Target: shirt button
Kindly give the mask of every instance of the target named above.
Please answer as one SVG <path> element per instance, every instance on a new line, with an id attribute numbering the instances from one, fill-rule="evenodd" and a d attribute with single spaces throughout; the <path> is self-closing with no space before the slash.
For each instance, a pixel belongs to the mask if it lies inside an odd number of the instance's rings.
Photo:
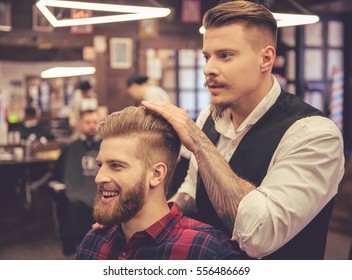
<path id="1" fill-rule="evenodd" d="M 124 251 L 122 254 L 123 257 L 127 257 L 127 255 Z"/>

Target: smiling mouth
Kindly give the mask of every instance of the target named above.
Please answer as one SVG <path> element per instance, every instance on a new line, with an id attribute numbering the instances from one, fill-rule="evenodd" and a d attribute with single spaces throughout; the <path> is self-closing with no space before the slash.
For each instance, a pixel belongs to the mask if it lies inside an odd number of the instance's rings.
<path id="1" fill-rule="evenodd" d="M 120 192 L 121 191 L 102 191 L 102 197 L 106 199 L 112 198 L 118 196 Z"/>
<path id="2" fill-rule="evenodd" d="M 105 187 L 100 187 L 100 201 L 101 203 L 106 205 L 107 204 L 113 203 L 113 201 L 115 201 L 120 194 L 121 193 L 121 189 L 117 187 L 108 187 L 108 185 L 105 189 Z"/>

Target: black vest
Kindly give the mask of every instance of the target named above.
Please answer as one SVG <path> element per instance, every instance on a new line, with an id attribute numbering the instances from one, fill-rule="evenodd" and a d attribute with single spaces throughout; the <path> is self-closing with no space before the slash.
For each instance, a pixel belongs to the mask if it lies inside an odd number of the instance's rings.
<path id="1" fill-rule="evenodd" d="M 264 116 L 250 129 L 241 141 L 229 162 L 232 169 L 238 176 L 258 187 L 264 178 L 273 155 L 282 137 L 290 126 L 299 119 L 310 116 L 320 116 L 324 115 L 320 111 L 305 103 L 295 95 L 282 91 L 277 100 Z M 331 200 L 306 227 L 287 243 L 282 247 L 270 255 L 264 257 L 267 259 L 322 259 L 324 258 L 328 225 L 332 212 L 333 200 Z M 198 220 L 212 225 L 216 228 L 222 230 L 230 236 L 233 235 L 225 227 L 218 216 L 210 201 L 199 173 L 198 174 L 196 199 L 198 214 Z M 215 129 L 213 120 L 210 115 L 202 129 L 214 144 L 217 142 L 220 136 Z"/>

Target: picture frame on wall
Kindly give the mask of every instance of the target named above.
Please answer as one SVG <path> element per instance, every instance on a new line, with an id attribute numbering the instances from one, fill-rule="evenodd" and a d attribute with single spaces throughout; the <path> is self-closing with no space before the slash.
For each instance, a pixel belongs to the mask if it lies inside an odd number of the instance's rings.
<path id="1" fill-rule="evenodd" d="M 92 24 L 89 24 L 85 25 L 79 25 L 71 26 L 70 29 L 70 33 L 75 34 L 91 34 L 93 31 L 93 26 Z M 70 14 L 72 19 L 87 18 L 92 17 L 93 13 L 92 10 L 85 10 L 75 9 L 71 9 Z"/>
<path id="2" fill-rule="evenodd" d="M 182 10 L 181 19 L 182 23 L 200 23 L 201 21 L 201 15 L 200 13 L 201 9 L 201 5 L 200 0 L 182 0 Z"/>
<path id="3" fill-rule="evenodd" d="M 158 19 L 153 18 L 149 19 L 139 20 L 139 38 L 156 38 L 158 37 L 159 29 L 159 23 Z"/>
<path id="4" fill-rule="evenodd" d="M 131 38 L 111 38 L 109 48 L 110 46 L 110 67 L 114 69 L 130 69 L 132 66 L 132 55 L 133 43 Z"/>
<path id="5" fill-rule="evenodd" d="M 11 31 L 12 27 L 11 22 L 11 3 L 0 2 L 0 31 Z"/>
<path id="6" fill-rule="evenodd" d="M 34 31 L 43 32 L 51 32 L 53 29 L 53 27 L 43 14 L 42 14 L 36 6 L 37 5 L 33 5 L 32 10 L 32 17 L 33 29 Z"/>

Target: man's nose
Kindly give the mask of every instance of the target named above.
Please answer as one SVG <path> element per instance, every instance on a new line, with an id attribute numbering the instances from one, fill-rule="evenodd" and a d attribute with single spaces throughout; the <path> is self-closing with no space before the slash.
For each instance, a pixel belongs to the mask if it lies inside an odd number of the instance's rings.
<path id="1" fill-rule="evenodd" d="M 214 75 L 216 75 L 215 76 L 219 74 L 219 69 L 217 64 L 215 60 L 210 58 L 206 63 L 205 68 L 204 66 L 203 72 L 205 76 Z"/>
<path id="2" fill-rule="evenodd" d="M 107 175 L 103 167 L 104 166 L 100 167 L 96 175 L 95 180 L 95 182 L 98 186 L 98 184 L 107 183 L 111 182 L 111 178 Z"/>

